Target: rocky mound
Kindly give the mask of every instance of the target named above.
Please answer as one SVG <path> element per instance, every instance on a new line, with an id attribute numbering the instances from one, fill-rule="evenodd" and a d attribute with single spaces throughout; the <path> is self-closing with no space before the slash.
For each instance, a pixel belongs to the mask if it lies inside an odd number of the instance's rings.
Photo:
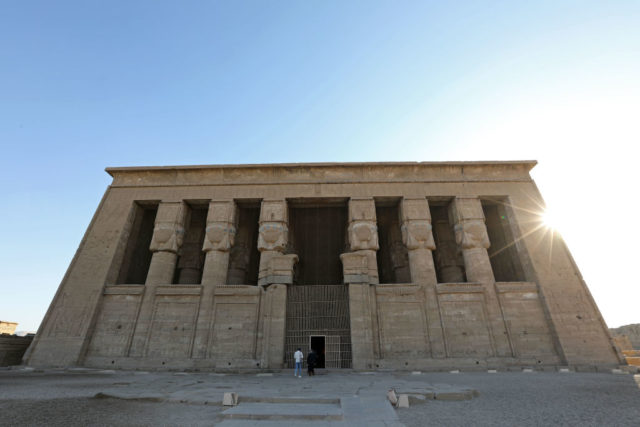
<path id="1" fill-rule="evenodd" d="M 626 335 L 629 339 L 635 350 L 640 350 L 640 324 L 629 324 L 631 325 L 626 325 L 616 328 L 610 328 L 610 332 L 613 336 L 620 335 Z"/>

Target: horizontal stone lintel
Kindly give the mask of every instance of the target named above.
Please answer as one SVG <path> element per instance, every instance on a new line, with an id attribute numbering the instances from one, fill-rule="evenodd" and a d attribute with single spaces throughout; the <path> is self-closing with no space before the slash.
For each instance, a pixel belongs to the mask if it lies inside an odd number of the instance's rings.
<path id="1" fill-rule="evenodd" d="M 538 291 L 536 283 L 532 282 L 496 282 L 496 288 L 499 293 L 512 293 L 510 292 L 519 293 L 537 293 Z"/>
<path id="2" fill-rule="evenodd" d="M 262 286 L 266 285 L 277 284 L 293 284 L 293 278 L 290 274 L 288 275 L 272 275 L 259 279 L 258 284 Z"/>
<path id="3" fill-rule="evenodd" d="M 406 283 L 404 284 L 382 284 L 376 285 L 376 294 L 381 295 L 412 295 L 420 291 L 422 287 L 417 284 Z"/>
<path id="4" fill-rule="evenodd" d="M 113 285 L 111 286 L 105 286 L 103 294 L 106 295 L 142 295 L 145 289 L 145 285 Z"/>
<path id="5" fill-rule="evenodd" d="M 370 276 L 367 274 L 345 274 L 344 277 L 344 281 L 345 283 L 354 284 L 368 284 L 370 281 Z"/>
<path id="6" fill-rule="evenodd" d="M 167 285 L 165 286 L 157 286 L 155 295 L 200 295 L 202 291 L 202 285 Z"/>
<path id="7" fill-rule="evenodd" d="M 484 293 L 484 286 L 480 283 L 466 282 L 464 283 L 441 283 L 436 285 L 436 290 L 438 294 L 459 293 Z"/>
<path id="8" fill-rule="evenodd" d="M 260 286 L 250 285 L 221 285 L 216 287 L 214 293 L 216 295 L 226 296 L 243 295 L 256 295 L 260 294 L 261 290 Z"/>

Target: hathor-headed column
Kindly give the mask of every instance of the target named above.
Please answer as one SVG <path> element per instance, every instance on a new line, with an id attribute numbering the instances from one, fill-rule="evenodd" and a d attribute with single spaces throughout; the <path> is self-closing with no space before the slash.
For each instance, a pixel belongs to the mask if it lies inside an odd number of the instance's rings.
<path id="1" fill-rule="evenodd" d="M 476 197 L 456 197 L 451 206 L 451 212 L 455 225 L 454 229 L 457 243 L 462 252 L 468 282 L 480 282 L 484 287 L 489 325 L 492 332 L 497 356 L 508 357 L 513 355 L 513 353 L 501 308 L 495 288 L 495 280 L 487 250 L 490 246 L 484 215 L 480 199 Z"/>
<path id="2" fill-rule="evenodd" d="M 157 285 L 168 284 L 172 283 L 178 255 L 178 250 L 182 244 L 184 235 L 184 226 L 186 209 L 182 202 L 161 202 L 158 208 L 152 240 L 149 248 L 153 253 L 145 284 L 145 290 L 129 354 L 131 356 L 144 356 L 147 338 L 153 311 L 155 292 Z"/>
<path id="3" fill-rule="evenodd" d="M 369 369 L 375 366 L 375 360 L 379 354 L 379 346 L 376 301 L 376 292 L 372 285 L 379 284 L 379 279 L 375 252 L 379 249 L 375 205 L 373 198 L 368 199 L 350 199 L 349 204 L 349 217 L 348 236 L 351 252 L 345 253 L 340 256 L 343 266 L 344 281 L 349 287 L 349 303 L 351 330 L 353 365 L 354 369 Z"/>
<path id="4" fill-rule="evenodd" d="M 355 278 L 345 272 L 345 283 L 361 283 L 378 284 L 379 280 L 376 257 L 376 252 L 379 248 L 378 235 L 376 221 L 376 217 L 375 204 L 373 199 L 351 199 L 349 202 L 349 214 L 348 237 L 350 248 L 352 252 L 342 255 L 343 265 L 354 265 L 354 259 L 359 259 L 358 264 L 362 266 L 361 275 L 366 277 Z"/>
<path id="5" fill-rule="evenodd" d="M 432 253 L 435 249 L 435 245 L 432 232 L 431 217 L 427 198 L 416 198 L 412 199 L 404 198 L 401 203 L 400 218 L 403 242 L 406 246 L 408 251 L 411 275 L 411 281 L 424 287 L 426 302 L 426 308 L 427 325 L 429 334 L 430 346 L 433 357 L 445 357 L 444 341 L 436 290 L 437 280 Z"/>
<path id="6" fill-rule="evenodd" d="M 282 368 L 284 359 L 287 286 L 293 283 L 293 268 L 299 257 L 294 254 L 283 255 L 288 239 L 288 208 L 285 200 L 263 200 L 261 206 L 258 242 L 258 249 L 261 253 L 259 270 L 258 283 L 264 290 L 261 294 L 260 305 L 261 318 L 257 346 L 260 352 L 260 366 L 264 368 Z"/>
<path id="7" fill-rule="evenodd" d="M 283 254 L 288 240 L 288 212 L 286 200 L 263 200 L 261 206 L 259 225 L 258 248 L 260 252 L 260 259 L 258 281 L 258 285 L 266 285 L 272 258 Z"/>
<path id="8" fill-rule="evenodd" d="M 206 353 L 214 301 L 215 287 L 226 284 L 229 259 L 229 252 L 234 243 L 236 232 L 236 207 L 233 200 L 213 200 L 209 204 L 205 233 L 205 237 L 202 249 L 206 254 L 201 283 L 202 291 L 193 349 L 193 358 L 206 358 Z"/>

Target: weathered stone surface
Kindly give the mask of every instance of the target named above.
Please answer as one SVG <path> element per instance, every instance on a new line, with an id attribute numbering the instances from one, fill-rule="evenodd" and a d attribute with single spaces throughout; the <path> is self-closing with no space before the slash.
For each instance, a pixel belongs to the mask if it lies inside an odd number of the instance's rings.
<path id="1" fill-rule="evenodd" d="M 26 350 L 33 340 L 33 336 L 24 336 L 24 337 L 13 335 L 2 334 L 0 337 L 0 366 L 8 366 L 19 365 Z"/>
<path id="2" fill-rule="evenodd" d="M 222 402 L 223 406 L 237 406 L 238 402 L 238 394 L 234 392 L 225 392 L 223 396 L 223 400 Z"/>
<path id="3" fill-rule="evenodd" d="M 288 286 L 348 286 L 348 300 L 341 309 L 350 322 L 341 333 L 351 337 L 343 342 L 322 331 L 315 337 L 324 338 L 328 357 L 343 359 L 340 366 L 362 369 L 450 370 L 572 365 L 577 367 L 616 367 L 620 362 L 600 314 L 562 240 L 540 227 L 541 197 L 528 173 L 535 162 L 457 162 L 449 163 L 388 163 L 255 165 L 107 169 L 113 178 L 24 361 L 35 366 L 79 365 L 111 368 L 198 369 L 283 368 L 287 324 Z M 335 214 L 321 232 L 305 233 L 321 216 L 307 215 L 297 228 L 289 224 L 289 209 L 320 209 L 330 205 Z M 318 257 L 327 257 L 327 264 L 312 263 L 297 254 L 293 242 L 313 248 Z M 330 302 L 314 305 L 313 320 L 334 318 Z M 510 249 L 492 259 L 486 249 L 498 250 L 506 244 Z M 321 265 L 332 271 L 330 284 L 318 279 L 325 277 Z M 299 268 L 305 268 L 305 280 L 315 283 L 301 283 Z M 322 245 L 323 232 L 332 245 Z M 134 276 L 122 273 L 132 265 Z"/>

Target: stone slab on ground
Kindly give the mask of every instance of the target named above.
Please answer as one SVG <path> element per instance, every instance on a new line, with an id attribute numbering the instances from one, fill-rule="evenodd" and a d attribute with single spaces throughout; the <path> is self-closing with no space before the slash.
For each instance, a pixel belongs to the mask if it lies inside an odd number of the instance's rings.
<path id="1" fill-rule="evenodd" d="M 378 397 L 345 397 L 341 399 L 341 406 L 344 413 L 345 420 L 349 421 L 362 423 L 367 426 L 369 422 L 399 422 L 397 414 L 387 399 L 385 395 Z"/>
<path id="2" fill-rule="evenodd" d="M 313 420 L 301 421 L 295 424 L 291 423 L 290 421 L 284 424 L 282 420 L 242 420 L 226 419 L 215 426 L 220 427 L 283 427 L 283 425 L 300 425 L 304 427 L 347 427 L 344 421 L 325 421 Z"/>
<path id="3" fill-rule="evenodd" d="M 337 405 L 325 404 L 292 403 L 287 404 L 261 403 L 241 403 L 240 405 L 223 411 L 223 418 L 228 419 L 264 420 L 342 420 L 343 416 L 341 408 Z"/>

